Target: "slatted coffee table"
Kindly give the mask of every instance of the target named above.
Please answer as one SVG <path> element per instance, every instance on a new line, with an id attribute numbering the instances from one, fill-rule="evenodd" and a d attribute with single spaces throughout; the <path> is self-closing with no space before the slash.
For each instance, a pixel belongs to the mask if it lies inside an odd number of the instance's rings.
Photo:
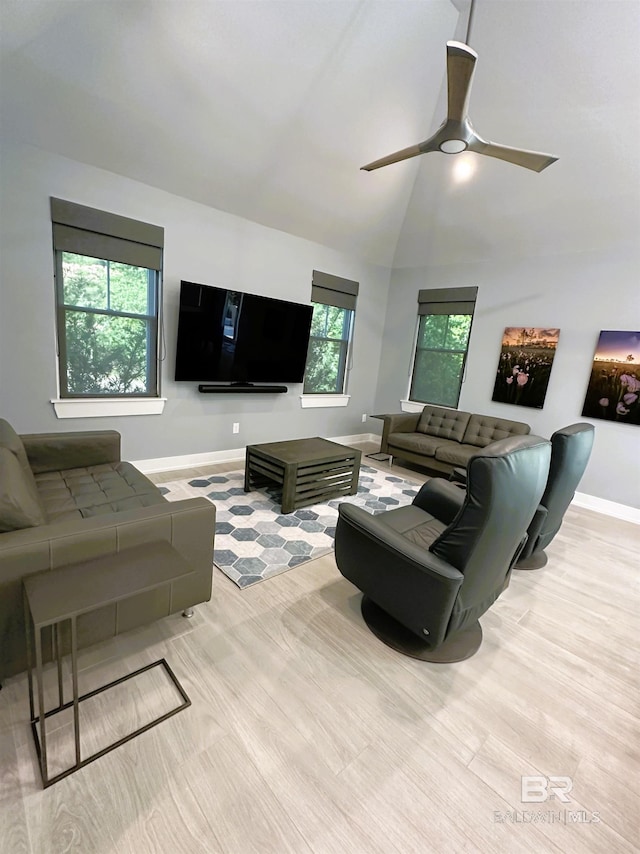
<path id="1" fill-rule="evenodd" d="M 318 437 L 247 446 L 244 487 L 245 493 L 273 482 L 282 485 L 281 513 L 285 514 L 303 506 L 320 502 L 340 495 L 354 495 L 357 491 L 361 451 Z"/>

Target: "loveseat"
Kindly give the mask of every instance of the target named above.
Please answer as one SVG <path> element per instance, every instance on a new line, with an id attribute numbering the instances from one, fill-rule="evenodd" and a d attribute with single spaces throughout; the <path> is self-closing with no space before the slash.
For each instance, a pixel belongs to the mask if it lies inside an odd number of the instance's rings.
<path id="1" fill-rule="evenodd" d="M 481 449 L 496 441 L 510 437 L 529 434 L 530 426 L 526 423 L 430 405 L 425 405 L 421 412 L 389 414 L 384 416 L 380 453 L 389 455 L 391 459 L 398 457 L 437 472 L 451 473 L 458 466 L 466 467 L 468 460 Z"/>
<path id="2" fill-rule="evenodd" d="M 129 547 L 167 540 L 195 572 L 162 590 L 144 593 L 124 602 L 95 611 L 78 619 L 78 646 L 86 646 L 208 600 L 211 595 L 215 507 L 205 497 L 168 502 L 154 484 L 131 464 L 121 461 L 120 433 L 112 430 L 82 432 L 18 435 L 8 422 L 0 419 L 0 680 L 26 669 L 26 657 L 22 579 L 25 575 L 120 552 Z M 44 654 L 51 655 L 47 644 Z"/>

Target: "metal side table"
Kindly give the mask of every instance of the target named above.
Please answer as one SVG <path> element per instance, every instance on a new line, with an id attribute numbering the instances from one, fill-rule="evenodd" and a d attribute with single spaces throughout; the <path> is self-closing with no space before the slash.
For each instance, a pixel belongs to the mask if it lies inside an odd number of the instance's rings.
<path id="1" fill-rule="evenodd" d="M 377 461 L 384 461 L 389 460 L 390 462 L 392 458 L 390 454 L 383 452 L 373 452 L 365 455 L 367 458 L 371 458 Z M 383 420 L 386 416 L 383 414 L 372 414 L 368 416 L 371 418 Z"/>
<path id="2" fill-rule="evenodd" d="M 23 579 L 27 649 L 30 720 L 44 789 L 189 706 L 191 702 L 165 659 L 161 659 L 85 694 L 79 696 L 77 656 L 77 618 L 94 610 L 167 585 L 194 572 L 186 561 L 168 542 L 161 541 L 125 549 L 111 555 L 28 576 Z M 180 705 L 86 758 L 81 757 L 79 706 L 81 702 L 154 668 L 162 666 L 182 699 Z M 75 742 L 75 764 L 52 777 L 48 773 L 46 723 L 47 719 L 73 706 L 73 727 Z M 42 630 L 52 626 L 58 681 L 58 706 L 45 711 L 43 676 Z M 62 667 L 62 648 L 60 626 L 66 621 L 70 622 L 72 699 L 64 703 Z M 35 645 L 35 674 L 37 686 L 37 716 L 34 702 L 33 647 Z"/>

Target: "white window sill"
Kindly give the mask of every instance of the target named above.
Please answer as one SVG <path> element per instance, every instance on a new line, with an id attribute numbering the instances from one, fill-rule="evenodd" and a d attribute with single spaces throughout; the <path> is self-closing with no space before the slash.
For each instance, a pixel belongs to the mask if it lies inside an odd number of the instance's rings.
<path id="1" fill-rule="evenodd" d="M 425 406 L 430 406 L 445 409 L 457 409 L 457 407 L 451 406 L 447 406 L 436 404 L 430 404 L 408 400 L 401 400 L 400 402 L 402 411 L 409 412 L 422 412 Z"/>
<path id="2" fill-rule="evenodd" d="M 401 400 L 400 403 L 401 407 L 401 411 L 406 412 L 421 412 L 426 404 L 409 400 Z"/>
<path id="3" fill-rule="evenodd" d="M 167 398 L 157 398 L 105 399 L 95 398 L 93 399 L 51 399 L 56 415 L 59 419 L 127 416 L 136 415 L 157 415 L 162 414 Z"/>
<path id="4" fill-rule="evenodd" d="M 309 394 L 307 395 L 300 395 L 301 408 L 316 408 L 339 407 L 346 407 L 350 399 L 350 395 L 340 394 Z"/>

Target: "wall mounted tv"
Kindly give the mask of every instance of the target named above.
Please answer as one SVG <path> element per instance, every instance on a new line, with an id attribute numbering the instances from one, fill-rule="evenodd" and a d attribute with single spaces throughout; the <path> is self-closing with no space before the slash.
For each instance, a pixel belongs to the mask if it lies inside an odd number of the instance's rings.
<path id="1" fill-rule="evenodd" d="M 302 383 L 304 376 L 312 314 L 312 306 L 217 287 L 181 281 L 175 380 L 231 384 L 231 388 L 251 387 L 255 383 Z M 200 386 L 199 391 L 220 391 L 226 388 Z"/>

